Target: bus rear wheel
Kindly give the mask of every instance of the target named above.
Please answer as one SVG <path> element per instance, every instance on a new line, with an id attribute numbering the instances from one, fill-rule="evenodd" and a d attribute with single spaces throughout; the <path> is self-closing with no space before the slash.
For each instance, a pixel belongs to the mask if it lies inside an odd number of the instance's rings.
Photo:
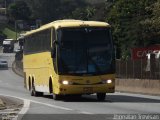
<path id="1" fill-rule="evenodd" d="M 35 90 L 35 86 L 33 82 L 31 89 L 30 90 L 31 96 L 36 96 L 34 97 L 43 96 L 43 93 L 42 92 L 38 92 Z"/>
<path id="2" fill-rule="evenodd" d="M 104 101 L 106 97 L 106 93 L 97 93 L 97 99 L 100 101 Z"/>

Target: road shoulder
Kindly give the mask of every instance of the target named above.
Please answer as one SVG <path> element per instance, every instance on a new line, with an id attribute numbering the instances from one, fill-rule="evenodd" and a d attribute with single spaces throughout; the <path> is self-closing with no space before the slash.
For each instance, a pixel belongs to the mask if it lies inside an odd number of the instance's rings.
<path id="1" fill-rule="evenodd" d="M 18 116 L 24 105 L 24 101 L 19 99 L 6 96 L 4 96 L 0 95 L 0 119 L 7 119 L 14 118 L 18 118 Z"/>
<path id="2" fill-rule="evenodd" d="M 1 98 L 0 100 L 0 110 L 2 110 L 6 109 L 6 107 L 3 101 L 2 100 Z"/>

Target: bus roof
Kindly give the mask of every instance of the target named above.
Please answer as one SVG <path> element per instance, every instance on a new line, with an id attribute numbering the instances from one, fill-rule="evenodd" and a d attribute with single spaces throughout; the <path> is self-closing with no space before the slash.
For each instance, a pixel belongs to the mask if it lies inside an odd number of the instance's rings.
<path id="1" fill-rule="evenodd" d="M 54 28 L 53 27 L 56 29 L 66 27 L 79 27 L 84 26 L 85 28 L 85 26 L 89 27 L 87 26 L 102 27 L 107 27 L 111 26 L 109 24 L 105 22 L 92 21 L 88 21 L 76 20 L 71 19 L 67 20 L 58 20 L 47 24 L 40 27 L 40 28 L 26 32 L 24 36 L 27 36 L 34 33 L 50 28 Z"/>

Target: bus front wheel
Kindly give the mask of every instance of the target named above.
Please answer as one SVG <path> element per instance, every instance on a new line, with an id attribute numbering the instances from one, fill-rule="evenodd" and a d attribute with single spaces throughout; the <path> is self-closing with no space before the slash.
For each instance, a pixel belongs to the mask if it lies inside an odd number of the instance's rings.
<path id="1" fill-rule="evenodd" d="M 54 94 L 53 92 L 53 99 L 56 100 L 60 100 L 62 96 L 60 95 Z"/>
<path id="2" fill-rule="evenodd" d="M 97 93 L 97 99 L 100 101 L 104 101 L 106 97 L 106 93 Z"/>
<path id="3" fill-rule="evenodd" d="M 49 90 L 50 94 L 52 94 L 54 100 L 60 100 L 61 99 L 61 95 L 58 95 L 54 93 L 53 88 L 52 79 L 50 77 L 49 84 Z"/>

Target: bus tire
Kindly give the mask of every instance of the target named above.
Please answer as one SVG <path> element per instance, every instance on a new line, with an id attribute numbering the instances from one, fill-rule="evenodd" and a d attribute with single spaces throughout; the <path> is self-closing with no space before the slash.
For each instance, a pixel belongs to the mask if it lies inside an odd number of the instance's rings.
<path id="1" fill-rule="evenodd" d="M 97 100 L 100 101 L 104 101 L 106 97 L 106 93 L 97 93 Z"/>
<path id="2" fill-rule="evenodd" d="M 53 95 L 52 95 L 54 100 L 60 100 L 61 99 L 61 95 L 58 95 L 53 93 Z"/>
<path id="3" fill-rule="evenodd" d="M 31 96 L 36 96 L 36 93 L 34 85 L 32 83 L 31 89 L 30 87 L 30 92 Z"/>
<path id="4" fill-rule="evenodd" d="M 52 79 L 50 77 L 49 84 L 49 90 L 50 94 L 52 94 L 53 99 L 56 100 L 60 100 L 61 99 L 61 95 L 58 95 L 53 92 L 53 88 Z"/>
<path id="5" fill-rule="evenodd" d="M 35 86 L 33 81 L 30 92 L 31 94 L 31 96 L 36 96 L 34 97 L 43 96 L 43 92 L 38 92 L 35 90 Z"/>
<path id="6" fill-rule="evenodd" d="M 36 90 L 36 94 L 38 98 L 39 97 L 43 96 L 43 92 L 37 92 Z"/>

